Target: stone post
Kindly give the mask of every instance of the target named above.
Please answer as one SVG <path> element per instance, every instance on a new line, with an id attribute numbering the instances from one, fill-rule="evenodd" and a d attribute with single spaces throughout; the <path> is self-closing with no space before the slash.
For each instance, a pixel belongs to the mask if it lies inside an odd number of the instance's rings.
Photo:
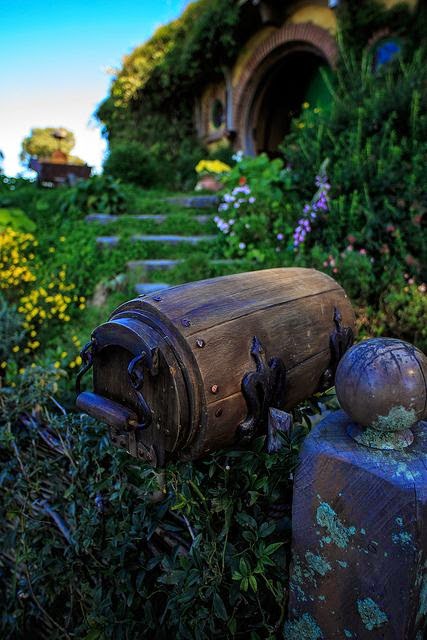
<path id="1" fill-rule="evenodd" d="M 284 632 L 284 640 L 380 640 L 421 640 L 425 638 L 427 611 L 427 422 L 422 421 L 426 408 L 426 360 L 422 353 L 405 343 L 383 339 L 363 342 L 346 353 L 338 369 L 336 385 L 338 398 L 350 415 L 341 411 L 331 414 L 314 428 L 303 445 L 294 485 L 292 555 L 288 617 Z"/>

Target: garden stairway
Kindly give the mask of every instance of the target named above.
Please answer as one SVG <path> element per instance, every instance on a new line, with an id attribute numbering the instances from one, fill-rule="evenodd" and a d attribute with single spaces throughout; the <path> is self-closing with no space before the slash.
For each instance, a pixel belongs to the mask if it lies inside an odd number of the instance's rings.
<path id="1" fill-rule="evenodd" d="M 95 241 L 100 249 L 113 251 L 126 241 L 130 258 L 127 262 L 127 269 L 130 281 L 136 281 L 135 288 L 137 295 L 144 295 L 173 286 L 176 269 L 197 250 L 204 254 L 210 255 L 209 263 L 212 267 L 213 275 L 220 275 L 225 269 L 228 273 L 238 267 L 239 261 L 228 260 L 215 256 L 215 245 L 218 240 L 218 233 L 213 220 L 218 200 L 216 196 L 190 196 L 162 199 L 165 209 L 170 213 L 150 213 L 146 212 L 130 215 L 110 215 L 99 213 L 91 214 L 86 217 L 87 224 L 97 224 L 100 232 Z M 108 235 L 103 233 L 104 229 L 112 233 Z M 161 205 L 157 202 L 156 210 Z"/>

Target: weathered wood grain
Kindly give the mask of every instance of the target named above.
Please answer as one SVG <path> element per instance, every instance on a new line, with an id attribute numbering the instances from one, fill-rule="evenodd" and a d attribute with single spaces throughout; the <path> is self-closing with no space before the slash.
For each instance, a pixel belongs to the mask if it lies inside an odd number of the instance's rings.
<path id="1" fill-rule="evenodd" d="M 213 450 L 237 442 L 239 425 L 246 419 L 248 410 L 241 388 L 243 377 L 255 369 L 251 348 L 254 335 L 261 341 L 267 360 L 274 357 L 282 359 L 287 372 L 286 392 L 282 403 L 287 410 L 317 390 L 322 375 L 330 361 L 330 336 L 334 329 L 334 308 L 340 308 L 343 325 L 354 328 L 354 314 L 346 294 L 333 279 L 312 269 L 291 268 L 267 270 L 217 278 L 176 287 L 156 294 L 132 300 L 119 307 L 107 323 L 97 328 L 93 334 L 98 346 L 94 356 L 94 391 L 116 402 L 121 402 L 134 412 L 138 412 L 138 397 L 131 385 L 127 372 L 130 359 L 145 349 L 151 352 L 158 348 L 161 355 L 157 374 L 144 373 L 143 395 L 153 414 L 152 425 L 136 434 L 136 442 L 165 452 L 156 454 L 158 459 L 182 458 L 193 459 Z"/>
<path id="2" fill-rule="evenodd" d="M 236 318 L 244 318 L 257 311 L 266 311 L 287 302 L 310 297 L 327 291 L 342 290 L 332 278 L 313 269 L 295 268 L 277 268 L 216 278 L 174 287 L 161 293 L 161 301 L 152 296 L 141 299 L 142 305 L 153 305 L 172 322 L 183 335 L 187 338 L 208 328 L 230 322 Z M 183 324 L 183 320 L 189 321 Z"/>

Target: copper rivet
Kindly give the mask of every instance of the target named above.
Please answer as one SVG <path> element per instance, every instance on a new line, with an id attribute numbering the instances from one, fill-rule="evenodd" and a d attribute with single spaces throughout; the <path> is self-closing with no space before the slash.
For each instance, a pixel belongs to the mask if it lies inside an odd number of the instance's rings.
<path id="1" fill-rule="evenodd" d="M 191 325 L 191 323 L 189 319 L 185 318 L 184 317 L 181 321 L 181 324 L 185 327 L 190 327 Z"/>
<path id="2" fill-rule="evenodd" d="M 223 410 L 222 408 L 218 408 L 215 412 L 215 416 L 218 417 L 222 416 Z"/>
<path id="3" fill-rule="evenodd" d="M 204 347 L 206 343 L 205 342 L 203 339 L 197 339 L 196 342 L 197 347 L 202 348 Z"/>
<path id="4" fill-rule="evenodd" d="M 217 386 L 216 384 L 211 387 L 211 391 L 213 394 L 217 394 L 219 389 L 218 384 Z"/>

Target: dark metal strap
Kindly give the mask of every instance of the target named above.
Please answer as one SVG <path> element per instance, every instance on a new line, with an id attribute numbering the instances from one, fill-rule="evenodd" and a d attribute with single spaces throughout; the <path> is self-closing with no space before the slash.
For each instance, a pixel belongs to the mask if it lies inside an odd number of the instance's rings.
<path id="1" fill-rule="evenodd" d="M 345 352 L 351 347 L 354 341 L 354 334 L 351 327 L 342 327 L 342 316 L 340 310 L 335 306 L 333 320 L 335 327 L 329 338 L 330 360 L 328 367 L 322 375 L 319 385 L 319 391 L 325 391 L 333 386 L 335 382 L 335 376 L 338 365 Z"/>
<path id="2" fill-rule="evenodd" d="M 138 421 L 129 421 L 129 426 L 139 430 L 148 428 L 152 422 L 152 412 L 142 393 L 142 389 L 144 381 L 144 368 L 147 364 L 148 359 L 147 352 L 144 352 L 132 359 L 128 367 L 128 373 L 131 384 L 136 393 L 138 400 Z"/>
<path id="3" fill-rule="evenodd" d="M 94 338 L 92 338 L 91 341 L 86 344 L 80 352 L 80 356 L 82 360 L 82 366 L 78 372 L 76 379 L 76 391 L 79 395 L 81 391 L 81 381 L 84 375 L 89 371 L 93 364 L 93 357 L 96 346 L 96 342 Z"/>
<path id="4" fill-rule="evenodd" d="M 246 400 L 248 411 L 247 418 L 240 424 L 240 435 L 243 440 L 249 441 L 261 428 L 265 428 L 267 424 L 269 407 L 282 408 L 286 389 L 286 370 L 283 361 L 277 357 L 273 357 L 267 362 L 266 355 L 260 340 L 255 336 L 252 342 L 251 355 L 256 365 L 256 371 L 247 373 L 242 379 L 242 392 Z"/>
<path id="5" fill-rule="evenodd" d="M 146 400 L 142 392 L 145 376 L 145 368 L 149 371 L 150 375 L 154 376 L 158 374 L 159 360 L 159 350 L 155 348 L 152 352 L 148 348 L 137 356 L 129 363 L 128 372 L 131 384 L 138 398 L 138 421 L 129 421 L 129 426 L 139 430 L 147 429 L 151 425 L 153 418 L 153 413 Z"/>

